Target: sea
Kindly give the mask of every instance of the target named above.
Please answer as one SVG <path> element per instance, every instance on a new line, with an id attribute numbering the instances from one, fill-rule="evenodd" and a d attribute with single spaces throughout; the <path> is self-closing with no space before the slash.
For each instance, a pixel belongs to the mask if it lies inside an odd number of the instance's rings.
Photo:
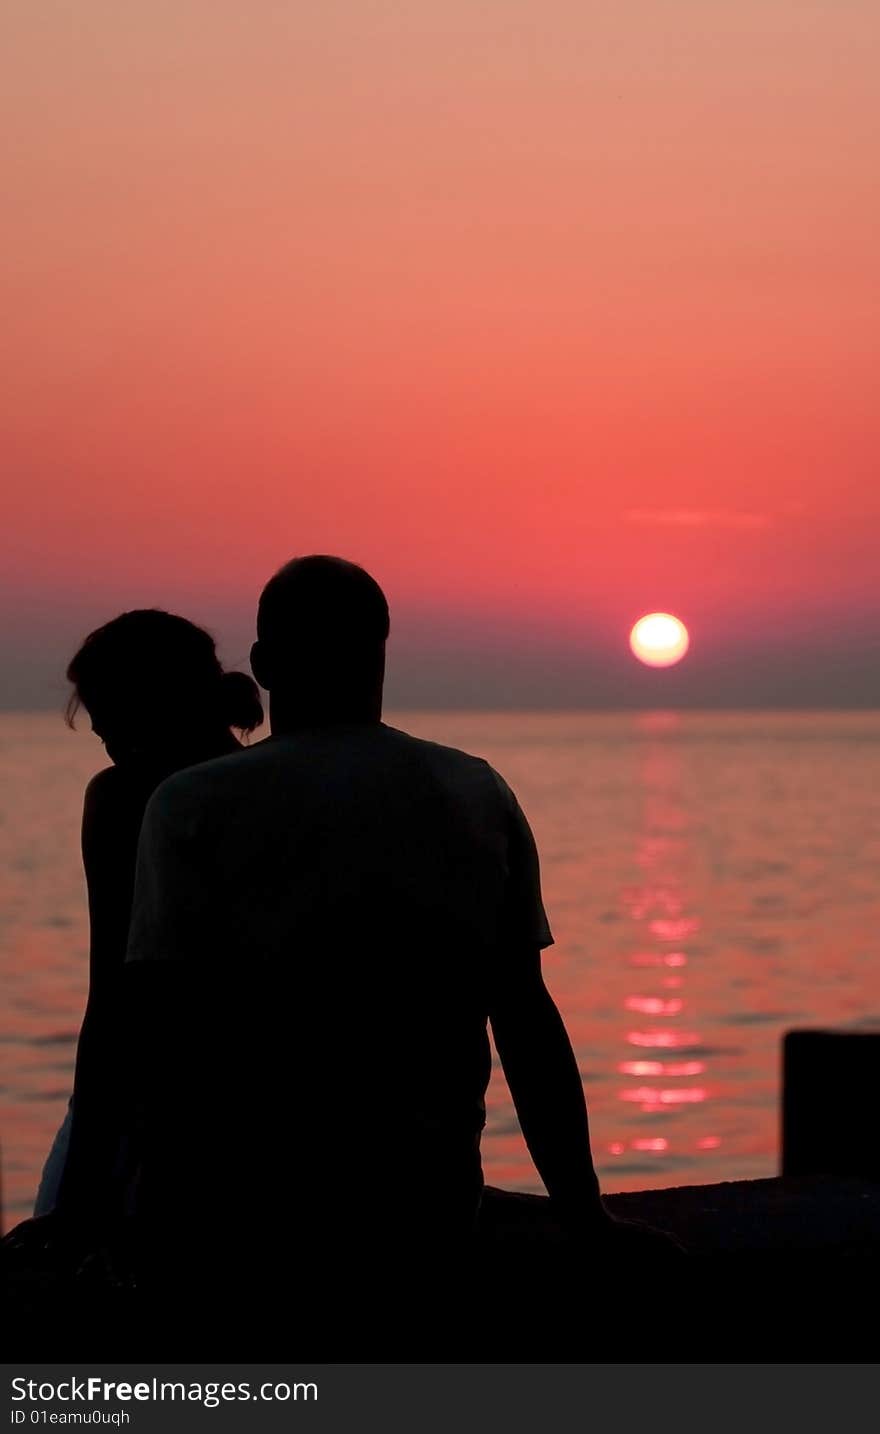
<path id="1" fill-rule="evenodd" d="M 534 831 L 540 854 L 544 899 L 555 941 L 543 957 L 545 980 L 565 1019 L 586 1091 L 594 1158 L 605 1192 L 768 1176 L 779 1170 L 780 1044 L 786 1030 L 801 1027 L 880 1029 L 880 712 L 659 712 L 617 713 L 388 713 L 389 724 L 488 758 L 513 787 Z M 81 799 L 87 779 L 107 761 L 89 727 L 72 733 L 55 713 L 0 715 L 0 1167 L 5 1229 L 29 1214 L 44 1158 L 66 1109 L 87 986 L 88 923 L 79 848 Z M 529 1192 L 543 1188 L 523 1142 L 502 1073 L 495 1063 L 489 1095 L 483 1164 L 488 1182 Z"/>

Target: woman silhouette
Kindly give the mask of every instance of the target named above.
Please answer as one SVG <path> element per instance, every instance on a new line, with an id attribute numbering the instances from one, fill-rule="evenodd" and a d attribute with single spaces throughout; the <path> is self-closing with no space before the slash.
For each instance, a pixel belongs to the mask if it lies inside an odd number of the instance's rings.
<path id="1" fill-rule="evenodd" d="M 263 712 L 256 683 L 244 673 L 223 671 L 210 634 L 183 618 L 157 609 L 127 611 L 89 635 L 71 662 L 66 674 L 73 687 L 66 718 L 71 727 L 78 709 L 83 706 L 113 765 L 100 771 L 86 787 L 82 826 L 82 853 L 87 885 L 90 927 L 89 994 L 78 1046 L 73 1097 L 44 1168 L 33 1214 L 40 1217 L 58 1208 L 96 1211 L 104 1193 L 107 1197 L 120 1156 L 112 1074 L 117 1065 L 118 985 L 126 950 L 139 832 L 146 804 L 156 785 L 175 771 L 237 750 L 240 744 L 232 732 L 250 733 L 262 723 Z"/>

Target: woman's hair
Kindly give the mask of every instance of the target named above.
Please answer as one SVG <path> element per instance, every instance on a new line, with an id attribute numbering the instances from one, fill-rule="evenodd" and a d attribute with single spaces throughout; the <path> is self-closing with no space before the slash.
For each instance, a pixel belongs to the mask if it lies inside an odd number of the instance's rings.
<path id="1" fill-rule="evenodd" d="M 185 719 L 195 711 L 204 718 L 214 717 L 227 727 L 250 733 L 261 724 L 264 715 L 256 682 L 242 671 L 224 671 L 216 654 L 215 643 L 209 633 L 184 618 L 158 609 L 141 609 L 123 613 L 89 634 L 71 661 L 66 674 L 74 689 L 66 708 L 66 719 L 71 728 L 80 705 L 90 711 L 116 696 L 136 698 L 146 690 L 150 692 L 153 708 L 162 708 L 170 721 Z"/>

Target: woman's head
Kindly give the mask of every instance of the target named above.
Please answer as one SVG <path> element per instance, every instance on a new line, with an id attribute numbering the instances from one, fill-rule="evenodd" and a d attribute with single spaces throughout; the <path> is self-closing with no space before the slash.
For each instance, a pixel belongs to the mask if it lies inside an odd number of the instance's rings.
<path id="1" fill-rule="evenodd" d="M 257 685 L 243 672 L 225 672 L 217 658 L 214 641 L 207 632 L 182 617 L 153 608 L 126 612 L 89 634 L 71 662 L 66 674 L 74 689 L 66 713 L 71 726 L 79 706 L 84 707 L 113 762 L 161 762 L 176 752 L 188 754 L 215 740 L 225 728 L 251 732 L 264 720 Z"/>

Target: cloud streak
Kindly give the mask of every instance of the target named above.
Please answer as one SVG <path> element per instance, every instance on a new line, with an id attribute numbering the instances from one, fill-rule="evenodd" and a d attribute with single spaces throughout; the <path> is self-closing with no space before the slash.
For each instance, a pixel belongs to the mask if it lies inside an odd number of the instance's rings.
<path id="1" fill-rule="evenodd" d="M 708 527 L 737 530 L 754 530 L 765 529 L 773 525 L 773 516 L 768 513 L 745 512 L 725 509 L 654 508 L 633 508 L 623 511 L 624 522 L 645 526 L 660 526 L 702 528 Z"/>

